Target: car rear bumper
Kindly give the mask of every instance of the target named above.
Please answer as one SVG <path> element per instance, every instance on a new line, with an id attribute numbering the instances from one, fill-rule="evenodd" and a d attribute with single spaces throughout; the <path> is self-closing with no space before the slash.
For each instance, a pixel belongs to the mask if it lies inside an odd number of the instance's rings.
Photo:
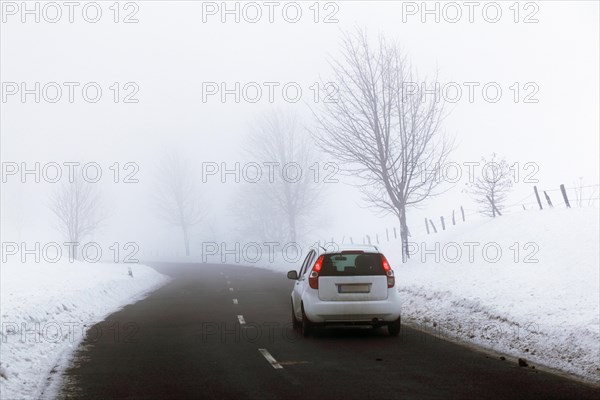
<path id="1" fill-rule="evenodd" d="M 379 322 L 391 322 L 397 320 L 400 316 L 400 307 L 399 296 L 395 290 L 390 290 L 387 300 L 367 301 L 325 301 L 318 299 L 318 295 L 308 296 L 304 297 L 304 310 L 309 320 L 314 323 L 323 324 L 337 324 L 342 325 L 347 324 L 351 325 L 362 324 L 373 324 L 375 319 Z"/>

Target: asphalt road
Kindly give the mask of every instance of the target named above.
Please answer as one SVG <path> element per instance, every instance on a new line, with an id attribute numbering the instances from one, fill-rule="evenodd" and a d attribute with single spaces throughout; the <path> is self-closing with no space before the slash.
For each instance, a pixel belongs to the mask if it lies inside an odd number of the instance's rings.
<path id="1" fill-rule="evenodd" d="M 386 329 L 353 329 L 337 328 L 317 331 L 312 337 L 304 338 L 291 328 L 290 293 L 293 282 L 282 275 L 263 270 L 236 266 L 197 264 L 154 265 L 157 270 L 173 277 L 173 281 L 139 302 L 125 307 L 91 329 L 64 375 L 58 399 L 234 399 L 256 398 L 267 399 L 389 399 L 459 398 L 464 399 L 599 399 L 600 390 L 534 369 L 519 367 L 516 362 L 486 355 L 403 326 L 400 337 L 389 337 Z"/>

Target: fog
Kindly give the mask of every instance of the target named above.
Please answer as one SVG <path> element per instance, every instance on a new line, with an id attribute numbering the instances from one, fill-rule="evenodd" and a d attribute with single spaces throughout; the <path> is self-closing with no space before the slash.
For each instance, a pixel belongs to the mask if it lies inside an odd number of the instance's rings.
<path id="1" fill-rule="evenodd" d="M 532 10 L 521 8 L 517 24 L 508 3 L 502 5 L 502 18 L 496 23 L 487 22 L 477 8 L 470 23 L 465 10 L 457 24 L 431 16 L 407 15 L 406 2 L 336 2 L 337 8 L 320 2 L 319 23 L 308 3 L 300 6 L 303 13 L 297 24 L 286 21 L 276 9 L 273 23 L 269 22 L 264 5 L 262 19 L 255 23 L 225 15 L 208 13 L 206 2 L 146 2 L 137 2 L 136 23 L 115 23 L 108 3 L 100 3 L 104 14 L 97 23 L 86 22 L 76 10 L 71 24 L 65 15 L 56 23 L 21 19 L 21 14 L 3 9 L 1 32 L 1 155 L 3 167 L 1 220 L 3 241 L 63 241 L 49 206 L 58 184 L 36 180 L 30 175 L 5 175 L 7 165 L 32 166 L 67 162 L 98 163 L 104 175 L 98 185 L 107 216 L 91 239 L 108 242 L 138 242 L 144 256 L 182 253 L 181 230 L 161 220 L 156 206 L 157 176 L 164 167 L 164 158 L 170 151 L 192 162 L 206 215 L 191 235 L 192 253 L 196 255 L 203 241 L 251 241 L 241 230 L 239 212 L 248 200 L 239 192 L 244 180 L 238 183 L 231 174 L 222 176 L 221 167 L 233 168 L 236 163 L 274 161 L 254 158 L 248 153 L 249 137 L 259 129 L 261 117 L 277 112 L 296 114 L 300 132 L 312 140 L 322 103 L 314 100 L 313 84 L 331 81 L 331 61 L 338 58 L 343 33 L 363 28 L 375 44 L 379 35 L 398 42 L 419 77 L 463 88 L 459 100 L 448 103 L 442 130 L 456 141 L 450 160 L 460 166 L 496 152 L 511 164 L 519 163 L 520 176 L 506 202 L 511 205 L 532 194 L 534 183 L 521 182 L 531 171 L 542 191 L 575 186 L 581 176 L 588 185 L 599 183 L 599 51 L 598 2 L 537 1 L 536 24 L 522 21 Z M 323 183 L 316 195 L 320 200 L 299 240 L 311 242 L 351 237 L 357 242 L 398 225 L 394 215 L 383 216 L 366 207 L 354 176 L 338 172 L 338 183 Z M 465 190 L 466 174 L 458 183 L 443 183 L 444 193 L 408 211 L 408 226 L 419 234 L 424 216 L 433 219 L 464 207 L 474 219 L 476 206 Z M 24 81 L 27 89 L 57 81 L 64 92 L 56 103 L 47 102 L 53 91 L 36 103 L 34 95 L 9 94 Z M 81 88 L 91 81 L 102 87 L 102 97 L 95 103 L 84 100 Z M 497 102 L 487 101 L 481 88 L 490 82 L 503 91 Z M 288 84 L 303 91 L 298 101 L 292 102 L 281 89 Z M 222 82 L 230 90 L 240 83 L 239 103 L 231 92 L 222 101 Z M 317 147 L 314 154 L 321 164 L 337 160 Z M 257 102 L 247 101 L 256 85 L 263 90 Z M 66 82 L 76 82 L 73 102 L 69 102 Z M 326 23 L 321 20 L 333 12 L 338 22 Z M 122 182 L 129 171 L 139 183 Z M 207 175 L 207 165 L 220 167 L 216 174 Z M 273 88 L 273 102 L 269 98 L 267 81 Z M 464 83 L 473 83 L 473 99 Z M 122 8 L 120 19 L 134 10 Z M 116 81 L 119 92 L 119 102 L 114 101 Z M 241 88 L 252 82 L 245 97 Z M 514 83 L 520 89 L 515 103 Z M 115 169 L 121 173 L 115 184 Z"/>

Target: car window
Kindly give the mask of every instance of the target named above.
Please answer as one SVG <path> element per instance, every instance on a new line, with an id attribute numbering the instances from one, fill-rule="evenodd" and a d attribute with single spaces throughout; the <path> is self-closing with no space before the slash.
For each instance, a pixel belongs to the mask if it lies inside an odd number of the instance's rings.
<path id="1" fill-rule="evenodd" d="M 305 258 L 298 273 L 299 278 L 300 277 L 303 275 L 305 268 L 305 267 L 308 262 L 311 255 L 310 251 Z"/>
<path id="2" fill-rule="evenodd" d="M 306 272 L 309 266 L 312 265 L 313 259 L 314 261 L 315 251 L 313 250 L 311 250 L 308 254 L 303 264 L 300 272 L 299 277 L 302 277 Z"/>
<path id="3" fill-rule="evenodd" d="M 330 254 L 325 256 L 320 274 L 322 276 L 353 276 L 376 275 L 386 275 L 382 263 L 381 255 L 376 253 L 364 253 L 359 253 Z"/>

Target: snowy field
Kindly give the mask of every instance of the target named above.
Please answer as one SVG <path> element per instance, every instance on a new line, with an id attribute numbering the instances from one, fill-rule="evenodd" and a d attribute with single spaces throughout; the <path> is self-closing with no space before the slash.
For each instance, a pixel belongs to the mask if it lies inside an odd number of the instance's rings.
<path id="1" fill-rule="evenodd" d="M 466 343 L 472 343 L 515 358 L 522 358 L 533 364 L 559 370 L 596 383 L 600 382 L 600 304 L 599 213 L 597 208 L 574 208 L 524 212 L 505 216 L 492 220 L 483 220 L 452 227 L 447 231 L 423 238 L 426 246 L 416 240 L 416 253 L 407 264 L 398 263 L 398 250 L 383 246 L 383 251 L 389 254 L 398 276 L 399 290 L 403 299 L 403 321 L 445 337 Z M 439 242 L 439 251 L 427 253 L 422 249 L 435 249 L 435 242 Z M 501 249 L 501 255 L 496 255 L 496 249 Z M 473 249 L 471 259 L 469 249 Z"/>
<path id="2" fill-rule="evenodd" d="M 439 337 L 477 346 L 506 355 L 512 359 L 523 358 L 530 364 L 561 371 L 591 382 L 600 382 L 600 305 L 599 213 L 596 207 L 585 208 L 532 210 L 490 219 L 481 219 L 451 226 L 441 233 L 410 238 L 412 255 L 408 263 L 402 264 L 399 242 L 382 243 L 379 247 L 396 271 L 396 283 L 401 294 L 403 323 L 428 331 Z M 298 268 L 302 261 L 290 264 L 280 260 L 272 263 L 260 262 L 251 265 L 280 272 Z"/>
<path id="3" fill-rule="evenodd" d="M 143 265 L 131 264 L 90 264 L 65 262 L 54 264 L 3 264 L 0 269 L 1 279 L 1 312 L 2 334 L 0 352 L 0 399 L 37 399 L 48 383 L 47 378 L 52 369 L 64 367 L 71 353 L 77 346 L 89 326 L 100 321 L 107 315 L 130 303 L 137 301 L 150 291 L 167 282 L 168 278 Z M 128 275 L 128 265 L 132 265 L 133 278 Z"/>

